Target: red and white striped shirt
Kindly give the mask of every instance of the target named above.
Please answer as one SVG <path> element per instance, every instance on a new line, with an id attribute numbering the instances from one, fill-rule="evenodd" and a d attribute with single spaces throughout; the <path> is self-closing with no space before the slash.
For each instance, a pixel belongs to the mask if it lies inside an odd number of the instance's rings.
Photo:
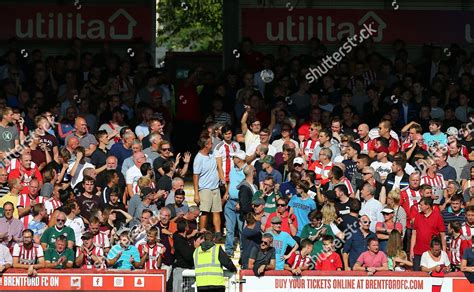
<path id="1" fill-rule="evenodd" d="M 44 257 L 43 249 L 40 245 L 33 243 L 32 248 L 28 249 L 24 247 L 23 243 L 16 243 L 13 249 L 12 256 L 14 257 L 18 257 L 19 259 L 19 264 L 33 265 L 37 263 L 38 259 Z"/>
<path id="2" fill-rule="evenodd" d="M 103 267 L 97 267 L 94 265 L 94 261 L 91 256 L 100 257 L 104 257 L 104 252 L 102 248 L 93 245 L 92 250 L 85 250 L 83 251 L 79 246 L 76 250 L 76 258 L 79 257 L 79 256 L 82 251 L 83 255 L 83 263 L 82 268 L 84 269 L 88 269 L 101 268 Z M 105 264 L 105 261 L 103 261 L 103 264 Z"/>
<path id="3" fill-rule="evenodd" d="M 462 225 L 461 229 L 461 233 L 466 240 L 470 240 L 474 234 L 474 225 L 470 225 L 466 222 Z"/>
<path id="4" fill-rule="evenodd" d="M 431 186 L 432 186 L 432 190 L 434 195 L 436 196 L 435 202 L 439 202 L 439 201 L 443 196 L 443 190 L 446 189 L 446 184 L 443 175 L 439 173 L 435 174 L 435 177 L 430 177 L 428 174 L 421 177 L 421 184 L 427 184 Z"/>
<path id="5" fill-rule="evenodd" d="M 287 261 L 287 264 L 293 269 L 295 269 L 299 267 L 302 271 L 304 267 L 309 267 L 309 266 L 311 262 L 311 259 L 310 255 L 304 256 L 303 257 L 299 251 L 297 251 L 293 253 Z"/>
<path id="6" fill-rule="evenodd" d="M 229 175 L 230 171 L 233 166 L 233 161 L 231 157 L 231 155 L 235 153 L 236 151 L 240 150 L 240 146 L 237 142 L 233 141 L 229 144 L 228 145 L 225 141 L 221 141 L 221 142 L 217 144 L 214 150 L 216 159 L 217 158 L 221 158 L 222 160 L 222 168 L 224 173 L 225 179 L 228 183 L 229 179 Z"/>
<path id="7" fill-rule="evenodd" d="M 144 253 L 144 247 L 146 246 L 148 249 L 149 258 L 145 264 L 144 268 L 147 269 L 157 270 L 161 268 L 158 265 L 158 258 L 164 254 L 165 250 L 165 246 L 159 243 L 156 243 L 155 246 L 151 247 L 146 242 L 144 243 L 139 245 L 138 248 L 140 255 L 140 257 L 143 257 Z"/>
<path id="8" fill-rule="evenodd" d="M 308 161 L 311 162 L 312 160 L 312 158 L 315 148 L 320 145 L 319 141 L 309 139 L 302 142 L 300 147 L 304 152 L 304 154 L 308 157 Z"/>
<path id="9" fill-rule="evenodd" d="M 45 203 L 45 197 L 41 196 L 38 196 L 35 198 L 30 197 L 29 194 L 21 194 L 18 201 L 18 204 L 17 208 L 26 208 L 31 206 L 31 202 L 35 200 L 36 200 L 37 203 Z M 29 222 L 29 218 L 27 215 L 19 219 L 23 222 L 24 226 L 24 228 L 27 229 L 28 227 Z"/>
<path id="10" fill-rule="evenodd" d="M 456 238 L 452 238 L 449 246 L 450 258 L 451 264 L 454 265 L 459 266 L 461 263 L 462 257 L 461 259 L 461 254 L 462 236 L 460 235 Z"/>
<path id="11" fill-rule="evenodd" d="M 59 200 L 54 199 L 56 198 L 52 198 L 48 200 L 46 200 L 44 204 L 47 211 L 47 214 L 50 215 L 57 209 L 62 206 L 62 202 Z"/>
<path id="12" fill-rule="evenodd" d="M 320 180 L 322 185 L 326 184 L 329 180 L 329 174 L 331 170 L 334 165 L 331 161 L 325 166 L 323 166 L 321 162 L 317 160 L 311 164 L 308 168 L 308 170 L 314 171 L 315 173 L 316 180 Z"/>
<path id="13" fill-rule="evenodd" d="M 349 195 L 354 194 L 354 191 L 351 183 L 345 176 L 341 178 L 340 183 L 342 183 L 347 187 L 349 194 Z"/>
<path id="14" fill-rule="evenodd" d="M 104 232 L 100 232 L 94 236 L 93 239 L 93 244 L 97 247 L 105 249 L 106 248 L 110 248 L 110 241 L 107 235 L 108 234 L 102 233 Z"/>
<path id="15" fill-rule="evenodd" d="M 410 215 L 411 211 L 410 211 L 413 205 L 417 205 L 421 199 L 421 194 L 419 190 L 414 190 L 409 187 L 405 187 L 407 188 L 402 189 L 400 193 L 400 205 L 405 211 L 407 215 L 407 225 L 409 229 L 411 217 Z"/>
<path id="16" fill-rule="evenodd" d="M 370 139 L 367 140 L 369 141 L 364 141 L 360 139 L 355 140 L 355 142 L 359 144 L 361 148 L 360 154 L 367 154 L 370 152 L 368 151 L 374 150 L 374 140 Z"/>

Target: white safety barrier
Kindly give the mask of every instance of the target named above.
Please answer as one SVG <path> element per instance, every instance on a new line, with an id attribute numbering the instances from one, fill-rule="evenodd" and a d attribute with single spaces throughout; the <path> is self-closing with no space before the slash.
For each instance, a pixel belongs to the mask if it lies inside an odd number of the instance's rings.
<path id="1" fill-rule="evenodd" d="M 197 291 L 197 288 L 195 284 L 195 270 L 189 269 L 185 269 L 187 270 L 183 270 L 182 274 L 183 280 L 183 291 L 181 292 L 192 292 Z M 226 292 L 238 292 L 239 290 L 239 286 L 240 282 L 237 278 L 237 274 L 224 269 L 224 277 L 226 280 Z"/>

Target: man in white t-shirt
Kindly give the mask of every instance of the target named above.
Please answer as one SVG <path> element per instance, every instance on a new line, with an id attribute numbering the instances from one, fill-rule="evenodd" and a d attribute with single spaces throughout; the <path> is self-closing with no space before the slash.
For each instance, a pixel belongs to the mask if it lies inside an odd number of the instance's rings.
<path id="1" fill-rule="evenodd" d="M 281 134 L 283 136 L 279 139 L 274 141 L 271 145 L 275 148 L 277 153 L 282 152 L 283 152 L 283 144 L 288 141 L 289 141 L 295 145 L 295 149 L 296 153 L 299 153 L 299 147 L 298 142 L 292 139 L 291 140 L 291 136 L 292 128 L 290 124 L 283 124 L 281 130 Z"/>
<path id="2" fill-rule="evenodd" d="M 139 178 L 142 177 L 141 170 L 140 172 L 140 168 L 146 161 L 146 156 L 142 153 L 144 152 L 138 152 L 133 154 L 133 156 L 134 166 L 133 166 L 127 170 L 125 178 L 128 192 L 129 195 L 135 194 L 135 189 Z"/>
<path id="3" fill-rule="evenodd" d="M 247 163 L 251 163 L 252 165 L 254 164 L 256 160 L 260 158 L 257 154 L 257 147 L 261 145 L 267 147 L 268 151 L 267 155 L 275 156 L 277 152 L 276 148 L 272 145 L 269 143 L 271 131 L 268 129 L 262 129 L 260 132 L 260 137 L 259 142 L 255 142 L 251 144 L 247 149 L 246 147 L 246 155 L 247 155 L 246 159 Z"/>
<path id="4" fill-rule="evenodd" d="M 369 165 L 379 174 L 382 182 L 385 182 L 386 178 L 387 178 L 388 174 L 392 172 L 392 162 L 389 161 L 388 158 L 389 149 L 388 146 L 382 145 L 377 140 L 376 145 L 374 150 L 376 154 L 376 160 Z"/>

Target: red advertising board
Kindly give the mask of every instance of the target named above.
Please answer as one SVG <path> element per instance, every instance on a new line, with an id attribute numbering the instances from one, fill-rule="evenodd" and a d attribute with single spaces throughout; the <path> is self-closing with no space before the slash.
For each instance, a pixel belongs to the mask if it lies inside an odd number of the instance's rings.
<path id="1" fill-rule="evenodd" d="M 153 36 L 155 15 L 150 6 L 142 5 L 103 5 L 97 4 L 93 6 L 83 4 L 79 10 L 73 5 L 71 0 L 71 4 L 55 5 L 21 5 L 0 5 L 2 16 L 0 20 L 0 39 L 16 38 L 20 40 L 69 40 L 77 38 L 89 41 L 125 41 L 140 38 L 149 42 Z"/>
<path id="2" fill-rule="evenodd" d="M 411 10 L 368 10 L 346 9 L 296 9 L 290 10 L 282 8 L 242 8 L 241 13 L 241 36 L 251 37 L 255 43 L 283 43 L 292 44 L 305 43 L 313 37 L 317 37 L 325 43 L 336 43 L 359 32 L 363 25 L 373 23 L 377 33 L 373 39 L 378 43 L 391 43 L 397 39 L 402 39 L 411 44 L 437 43 L 442 44 L 448 44 L 453 42 L 463 44 L 474 42 L 474 32 L 471 34 L 471 22 L 474 26 L 474 11 L 433 11 Z"/>
<path id="3" fill-rule="evenodd" d="M 52 273 L 45 270 L 40 270 L 37 277 L 28 277 L 25 270 L 17 270 L 5 272 L 0 279 L 0 291 L 36 290 L 39 291 L 90 291 L 95 290 L 99 291 L 104 290 L 129 291 L 157 291 L 161 292 L 165 291 L 165 270 L 151 271 L 92 271 L 71 269 L 62 271 L 54 270 Z"/>

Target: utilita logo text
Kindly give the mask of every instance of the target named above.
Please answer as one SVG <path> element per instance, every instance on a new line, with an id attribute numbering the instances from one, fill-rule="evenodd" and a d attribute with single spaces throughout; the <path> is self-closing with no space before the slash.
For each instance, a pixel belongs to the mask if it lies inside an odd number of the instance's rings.
<path id="1" fill-rule="evenodd" d="M 335 42 L 342 40 L 354 35 L 359 28 L 361 26 L 368 21 L 374 21 L 378 30 L 378 34 L 373 37 L 375 42 L 380 42 L 383 37 L 383 30 L 386 26 L 386 24 L 374 11 L 368 11 L 357 23 L 347 22 L 334 22 L 332 16 L 295 16 L 291 15 L 287 16 L 285 20 L 276 22 L 266 22 L 266 37 L 269 41 L 300 42 L 309 40 L 314 37 L 316 37 L 322 41 Z"/>
<path id="2" fill-rule="evenodd" d="M 15 19 L 15 33 L 17 38 L 22 39 L 72 39 L 77 38 L 81 39 L 102 40 L 108 39 L 121 40 L 129 40 L 133 38 L 134 27 L 137 25 L 137 21 L 124 9 L 118 9 L 107 19 L 84 19 L 81 13 L 49 13 L 45 14 L 37 12 L 34 17 L 25 19 L 19 18 Z M 116 27 L 115 23 L 120 21 L 121 19 L 126 21 L 127 24 Z"/>

